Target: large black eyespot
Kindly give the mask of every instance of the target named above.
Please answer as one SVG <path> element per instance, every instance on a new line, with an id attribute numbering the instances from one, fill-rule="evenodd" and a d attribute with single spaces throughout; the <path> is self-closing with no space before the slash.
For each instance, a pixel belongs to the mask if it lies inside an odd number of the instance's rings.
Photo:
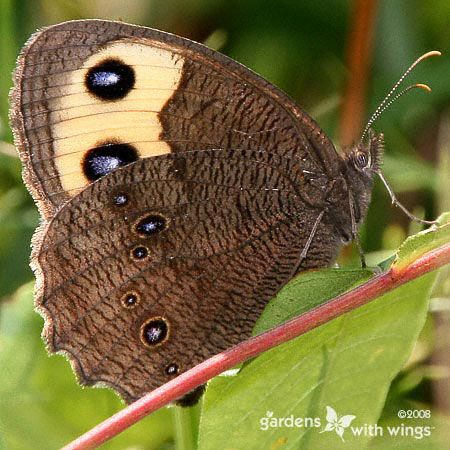
<path id="1" fill-rule="evenodd" d="M 161 343 L 167 339 L 169 333 L 169 329 L 167 321 L 161 317 L 154 317 L 145 322 L 141 328 L 141 338 L 144 344 L 151 346 L 157 345 Z"/>
<path id="2" fill-rule="evenodd" d="M 94 181 L 106 175 L 116 168 L 129 164 L 139 159 L 138 153 L 134 147 L 128 144 L 120 143 L 109 143 L 90 149 L 86 154 L 82 163 L 84 176 L 85 175 L 89 181 Z"/>
<path id="3" fill-rule="evenodd" d="M 124 98 L 135 85 L 135 74 L 133 68 L 118 59 L 108 59 L 101 62 L 88 70 L 85 80 L 86 86 L 89 91 L 96 96 L 104 100 L 115 100 Z"/>
<path id="4" fill-rule="evenodd" d="M 158 233 L 162 231 L 166 228 L 167 224 L 167 220 L 162 216 L 158 214 L 150 214 L 143 217 L 136 223 L 135 228 L 138 233 L 144 236 L 149 236 Z"/>

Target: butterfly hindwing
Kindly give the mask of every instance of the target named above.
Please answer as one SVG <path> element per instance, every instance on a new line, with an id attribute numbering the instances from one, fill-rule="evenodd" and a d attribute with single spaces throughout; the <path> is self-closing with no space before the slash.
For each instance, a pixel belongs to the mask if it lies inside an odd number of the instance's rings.
<path id="1" fill-rule="evenodd" d="M 65 352 L 72 361 L 81 382 L 87 384 L 104 383 L 113 387 L 128 401 L 132 401 L 207 358 L 237 343 L 249 335 L 256 319 L 267 302 L 295 272 L 318 211 L 304 202 L 298 194 L 303 182 L 300 171 L 295 169 L 288 159 L 266 152 L 231 150 L 210 150 L 179 153 L 140 160 L 116 171 L 92 184 L 67 203 L 41 233 L 34 253 L 33 264 L 38 276 L 38 307 L 46 318 L 46 339 L 51 350 Z M 320 224 L 302 268 L 324 266 L 332 259 L 337 245 L 330 224 L 324 219 Z"/>

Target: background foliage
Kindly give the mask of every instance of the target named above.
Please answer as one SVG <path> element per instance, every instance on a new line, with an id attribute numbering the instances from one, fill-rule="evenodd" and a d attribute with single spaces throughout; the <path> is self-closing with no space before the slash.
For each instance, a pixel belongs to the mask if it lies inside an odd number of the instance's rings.
<path id="1" fill-rule="evenodd" d="M 121 20 L 151 26 L 204 42 L 250 67 L 284 90 L 315 118 L 338 145 L 340 108 L 347 76 L 346 52 L 353 15 L 353 2 L 342 0 L 303 1 L 293 0 L 103 0 L 21 0 L 0 0 L 0 360 L 2 375 L 0 386 L 0 448 L 55 448 L 120 408 L 120 403 L 112 393 L 101 390 L 79 390 L 67 363 L 58 357 L 47 359 L 42 343 L 38 337 L 42 320 L 31 311 L 31 274 L 28 264 L 30 238 L 38 220 L 36 209 L 21 181 L 20 164 L 11 145 L 12 139 L 7 120 L 8 108 L 7 96 L 11 83 L 11 73 L 19 50 L 31 33 L 38 28 L 64 20 L 95 17 Z M 372 62 L 366 102 L 367 111 L 373 111 L 389 88 L 416 57 L 427 50 L 437 49 L 443 52 L 443 57 L 426 62 L 412 75 L 411 80 L 428 83 L 434 90 L 431 94 L 416 92 L 405 97 L 384 114 L 374 127 L 386 136 L 385 173 L 402 201 L 418 215 L 433 217 L 450 207 L 450 3 L 446 0 L 436 0 L 431 4 L 417 0 L 378 1 Z M 382 419 L 388 424 L 396 410 L 391 404 L 410 404 L 433 408 L 440 412 L 439 420 L 445 422 L 450 410 L 448 343 L 440 335 L 450 323 L 444 300 L 450 293 L 448 274 L 442 272 L 434 292 L 433 311 L 409 361 L 391 386 Z M 363 234 L 363 246 L 369 253 L 369 261 L 378 261 L 393 252 L 408 234 L 418 230 L 392 207 L 384 189 L 376 184 L 372 204 Z M 175 429 L 170 411 L 166 409 L 155 414 L 110 445 L 116 448 L 135 445 L 151 449 L 172 448 Z M 358 264 L 353 251 L 345 248 L 339 262 L 348 267 Z"/>

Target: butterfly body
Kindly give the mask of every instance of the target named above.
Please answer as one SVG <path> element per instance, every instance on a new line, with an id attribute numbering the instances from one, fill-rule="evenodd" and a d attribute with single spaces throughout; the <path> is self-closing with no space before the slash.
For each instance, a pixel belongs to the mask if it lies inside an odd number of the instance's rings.
<path id="1" fill-rule="evenodd" d="M 88 20 L 63 23 L 46 29 L 31 38 L 19 59 L 13 94 L 12 124 L 24 168 L 24 178 L 41 211 L 43 222 L 35 237 L 32 262 L 37 278 L 36 306 L 46 319 L 44 335 L 51 351 L 66 352 L 83 384 L 105 383 L 115 389 L 128 401 L 134 400 L 210 356 L 234 345 L 249 335 L 265 304 L 300 270 L 327 266 L 334 260 L 342 242 L 351 240 L 365 215 L 370 198 L 373 174 L 379 163 L 382 146 L 382 136 L 371 135 L 368 143 L 359 144 L 342 158 L 315 122 L 283 93 L 243 66 L 201 45 L 157 30 L 113 22 Z"/>

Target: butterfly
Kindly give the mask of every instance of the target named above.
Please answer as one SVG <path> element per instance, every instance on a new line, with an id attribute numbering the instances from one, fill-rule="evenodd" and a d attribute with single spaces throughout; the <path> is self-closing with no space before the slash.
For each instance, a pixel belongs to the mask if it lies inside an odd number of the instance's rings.
<path id="1" fill-rule="evenodd" d="M 240 64 L 198 43 L 150 28 L 100 20 L 83 20 L 61 23 L 33 34 L 19 57 L 12 94 L 11 123 L 23 166 L 23 177 L 41 213 L 42 222 L 33 239 L 32 266 L 37 279 L 35 305 L 45 320 L 44 337 L 50 352 L 64 353 L 69 359 L 82 385 L 102 384 L 113 388 L 129 403 L 209 357 L 246 339 L 266 303 L 299 271 L 331 265 L 342 244 L 355 238 L 369 206 L 374 175 L 380 172 L 384 136 L 367 129 L 363 139 L 342 156 L 312 118 L 280 90 Z"/>

